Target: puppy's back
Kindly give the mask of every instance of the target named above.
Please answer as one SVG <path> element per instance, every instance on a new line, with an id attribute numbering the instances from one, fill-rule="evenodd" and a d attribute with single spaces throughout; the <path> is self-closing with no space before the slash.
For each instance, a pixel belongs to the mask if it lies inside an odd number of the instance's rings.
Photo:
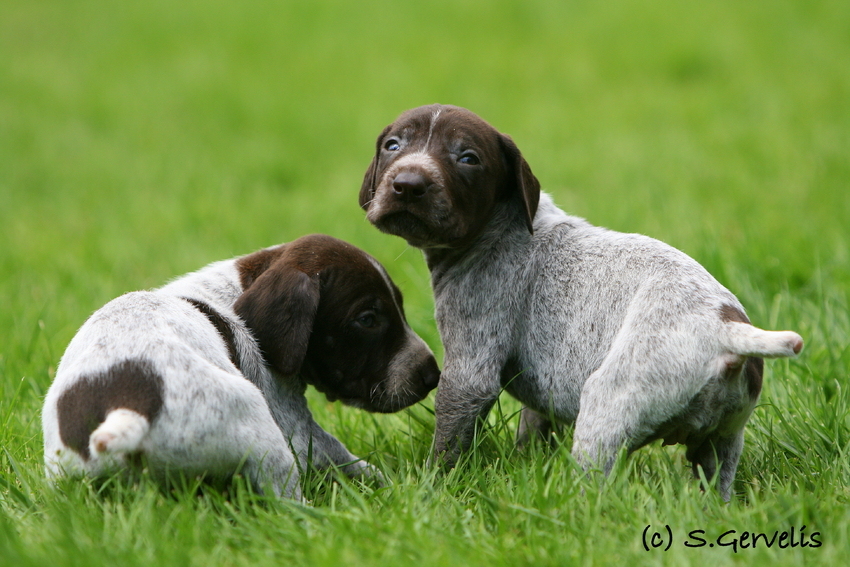
<path id="1" fill-rule="evenodd" d="M 65 351 L 45 400 L 42 417 L 44 434 L 45 460 L 48 476 L 80 473 L 103 474 L 118 465 L 129 455 L 139 452 L 150 429 L 164 408 L 166 396 L 164 373 L 176 366 L 189 367 L 194 349 L 200 347 L 209 352 L 209 358 L 225 369 L 230 363 L 225 355 L 208 345 L 220 339 L 214 335 L 188 302 L 156 292 L 132 292 L 115 299 L 93 314 L 82 326 Z M 175 350 L 173 345 L 182 343 L 190 348 Z"/>

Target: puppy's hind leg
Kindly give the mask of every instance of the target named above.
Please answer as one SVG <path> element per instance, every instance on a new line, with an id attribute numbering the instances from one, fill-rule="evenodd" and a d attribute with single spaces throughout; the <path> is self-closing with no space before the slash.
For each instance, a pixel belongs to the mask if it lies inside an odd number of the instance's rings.
<path id="1" fill-rule="evenodd" d="M 637 363 L 628 354 L 634 350 L 627 344 L 627 348 L 615 349 L 586 381 L 581 394 L 580 407 L 574 431 L 572 453 L 577 462 L 586 470 L 598 466 L 606 475 L 610 473 L 620 450 L 624 448 L 630 453 L 642 446 L 653 433 L 656 426 L 681 412 L 688 394 L 675 387 L 683 382 L 649 357 Z"/>
<path id="2" fill-rule="evenodd" d="M 634 389 L 635 381 L 630 371 L 628 360 L 618 361 L 616 356 L 610 356 L 586 381 L 581 395 L 579 412 L 574 430 L 572 453 L 577 462 L 586 470 L 598 466 L 606 475 L 610 473 L 618 453 L 625 444 L 631 451 L 635 438 L 645 434 L 640 427 L 641 409 L 640 404 L 641 394 Z"/>
<path id="3" fill-rule="evenodd" d="M 718 472 L 718 463 L 720 468 L 717 480 L 717 489 L 724 501 L 730 501 L 732 483 L 735 477 L 739 459 L 743 449 L 744 439 L 743 428 L 730 436 L 724 437 L 717 435 L 707 438 L 699 446 L 688 446 L 686 457 L 692 464 L 692 468 L 695 478 L 699 478 L 699 467 L 701 467 L 706 480 L 710 481 Z"/>
<path id="4" fill-rule="evenodd" d="M 275 447 L 267 448 L 266 453 L 256 449 L 246 458 L 241 470 L 242 474 L 248 479 L 256 490 L 264 494 L 271 494 L 279 498 L 292 498 L 301 501 L 300 475 L 297 462 L 286 444 Z"/>
<path id="5" fill-rule="evenodd" d="M 238 473 L 245 477 L 258 492 L 279 497 L 300 498 L 299 468 L 288 439 L 273 417 L 269 405 L 260 390 L 241 375 L 202 364 L 185 380 L 180 395 L 171 396 L 169 411 L 164 413 L 151 433 L 153 445 L 151 456 L 159 466 L 215 478 L 227 478 Z"/>
<path id="6" fill-rule="evenodd" d="M 630 436 L 627 432 L 628 427 L 617 421 L 603 422 L 585 417 L 580 413 L 576 423 L 573 440 L 572 455 L 586 472 L 597 466 L 606 476 L 611 472 L 619 450 L 624 446 L 630 445 Z"/>
<path id="7" fill-rule="evenodd" d="M 592 411 L 580 412 L 576 422 L 573 439 L 572 455 L 586 472 L 595 467 L 601 470 L 607 476 L 611 471 L 621 447 L 630 445 L 630 425 L 622 419 L 623 415 L 613 415 L 618 410 L 613 410 L 611 415 L 605 416 Z"/>
<path id="8" fill-rule="evenodd" d="M 246 382 L 235 382 L 229 394 L 231 398 L 225 413 L 230 415 L 230 423 L 224 423 L 216 434 L 220 438 L 227 439 L 228 449 L 234 457 L 242 459 L 241 473 L 252 483 L 253 487 L 261 493 L 287 498 L 301 499 L 300 473 L 299 464 L 291 445 L 290 441 L 275 421 L 269 407 L 261 393 Z M 235 395 L 238 387 L 241 396 Z"/>

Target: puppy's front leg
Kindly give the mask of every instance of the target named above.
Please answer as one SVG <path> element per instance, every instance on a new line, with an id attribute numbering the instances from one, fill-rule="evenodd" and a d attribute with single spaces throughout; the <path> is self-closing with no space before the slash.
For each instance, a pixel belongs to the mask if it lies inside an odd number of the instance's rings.
<path id="1" fill-rule="evenodd" d="M 380 470 L 363 459 L 351 453 L 342 442 L 321 428 L 317 423 L 313 421 L 311 431 L 313 465 L 321 469 L 336 465 L 347 477 L 361 477 L 377 479 L 382 485 L 386 484 L 384 477 Z"/>
<path id="2" fill-rule="evenodd" d="M 489 373 L 491 380 L 469 379 L 462 374 L 453 373 L 448 364 L 441 377 L 435 401 L 436 424 L 434 443 L 434 462 L 451 466 L 455 464 L 461 452 L 467 450 L 472 442 L 477 421 L 486 417 L 498 397 L 500 390 L 498 375 L 495 369 Z"/>

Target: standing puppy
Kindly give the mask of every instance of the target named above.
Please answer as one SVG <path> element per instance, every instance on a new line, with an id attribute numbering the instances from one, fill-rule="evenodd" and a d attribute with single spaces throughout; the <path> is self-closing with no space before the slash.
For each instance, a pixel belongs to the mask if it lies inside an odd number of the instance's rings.
<path id="1" fill-rule="evenodd" d="M 313 235 L 235 259 L 214 263 L 154 291 L 132 292 L 115 299 L 93 314 L 68 345 L 43 407 L 44 451 L 48 477 L 69 474 L 103 475 L 118 471 L 142 459 L 157 477 L 172 471 L 223 479 L 241 471 L 259 491 L 268 488 L 278 496 L 300 497 L 299 476 L 309 457 L 318 468 L 336 465 L 349 475 L 376 472 L 313 421 L 304 393 L 309 383 L 331 399 L 370 411 L 395 412 L 424 398 L 436 385 L 440 375 L 432 352 L 405 322 L 400 292 L 378 262 L 354 246 L 324 235 Z"/>
<path id="2" fill-rule="evenodd" d="M 608 473 L 621 446 L 631 451 L 657 439 L 687 445 L 687 458 L 712 478 L 719 466 L 719 492 L 728 500 L 743 443 L 743 429 L 762 388 L 763 357 L 789 357 L 801 352 L 802 340 L 795 332 L 766 332 L 751 325 L 737 299 L 692 259 L 676 249 L 645 236 L 612 232 L 563 213 L 545 193 L 513 142 L 470 111 L 452 106 L 430 105 L 405 112 L 378 137 L 376 153 L 362 184 L 360 203 L 375 226 L 422 249 L 431 274 L 437 321 L 445 349 L 444 367 L 436 399 L 435 453 L 451 464 L 470 444 L 477 419 L 487 415 L 503 387 L 524 404 L 518 441 L 548 432 L 555 421 L 575 424 L 573 454 L 586 468 L 596 463 Z"/>

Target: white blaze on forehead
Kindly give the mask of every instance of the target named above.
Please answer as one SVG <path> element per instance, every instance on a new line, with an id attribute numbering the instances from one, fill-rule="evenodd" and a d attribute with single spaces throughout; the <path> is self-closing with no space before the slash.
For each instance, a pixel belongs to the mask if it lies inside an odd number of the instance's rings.
<path id="1" fill-rule="evenodd" d="M 438 118 L 441 112 L 442 108 L 437 108 L 432 115 L 430 124 L 429 129 L 428 137 L 426 141 L 425 148 L 427 148 L 429 144 Z"/>

